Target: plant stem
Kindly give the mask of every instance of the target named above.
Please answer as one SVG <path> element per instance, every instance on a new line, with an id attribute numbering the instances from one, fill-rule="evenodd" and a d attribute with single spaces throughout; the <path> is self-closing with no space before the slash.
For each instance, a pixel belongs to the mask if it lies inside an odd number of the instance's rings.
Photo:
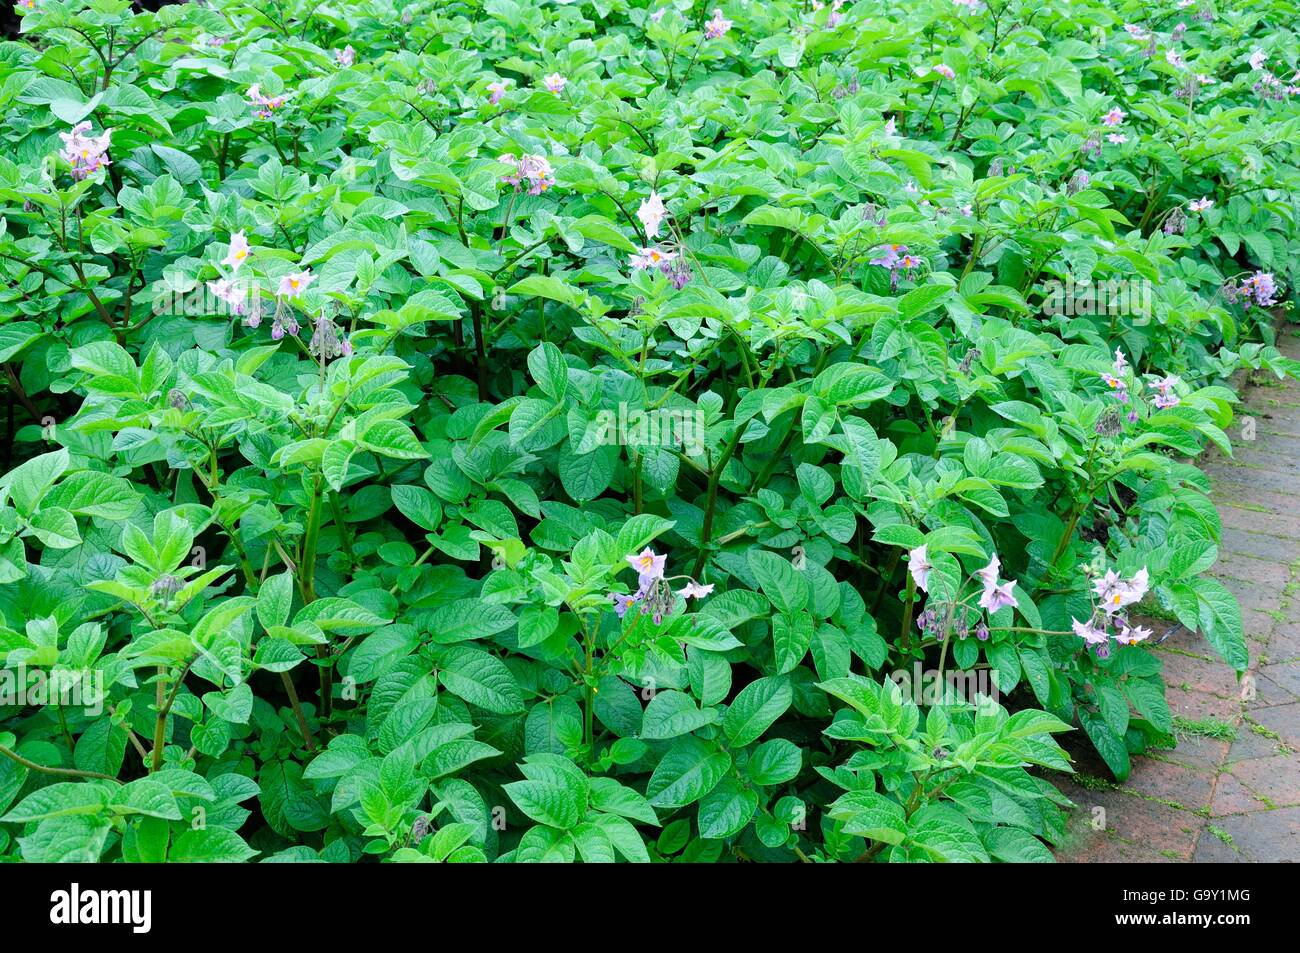
<path id="1" fill-rule="evenodd" d="M 299 567 L 299 585 L 305 605 L 315 601 L 314 577 L 322 507 L 321 477 L 317 475 L 314 480 L 307 524 L 304 532 L 303 549 Z M 325 646 L 316 645 L 316 657 L 322 664 L 318 667 L 319 685 L 322 720 L 327 722 L 332 714 L 332 669 L 328 663 L 328 653 Z"/>
<path id="2" fill-rule="evenodd" d="M 92 771 L 85 771 L 77 769 L 52 767 L 38 764 L 23 757 L 8 747 L 0 745 L 0 753 L 26 768 L 45 773 L 71 777 L 94 778 L 113 781 L 120 784 L 118 779 L 106 774 Z"/>
<path id="3" fill-rule="evenodd" d="M 744 433 L 748 428 L 748 423 L 734 427 L 733 433 L 717 462 L 710 470 L 706 504 L 700 538 L 700 549 L 692 574 L 695 579 L 699 578 L 706 562 L 712 545 L 712 530 L 719 483 L 723 471 L 733 455 Z"/>
<path id="4" fill-rule="evenodd" d="M 288 672 L 280 672 L 284 687 L 308 750 L 315 750 L 315 742 L 302 709 L 296 689 Z"/>
<path id="5" fill-rule="evenodd" d="M 157 669 L 157 677 L 155 695 L 156 713 L 151 764 L 151 773 L 157 773 L 162 767 L 167 712 L 164 677 L 166 672 L 165 666 L 159 665 Z"/>

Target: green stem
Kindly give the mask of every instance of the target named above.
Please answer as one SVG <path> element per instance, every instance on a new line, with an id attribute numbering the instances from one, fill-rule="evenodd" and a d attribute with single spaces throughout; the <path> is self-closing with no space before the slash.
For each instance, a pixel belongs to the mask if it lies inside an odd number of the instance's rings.
<path id="1" fill-rule="evenodd" d="M 165 666 L 159 665 L 157 669 L 157 677 L 155 693 L 156 712 L 151 765 L 151 773 L 157 773 L 162 768 L 167 713 L 164 677 L 166 672 Z"/>
<path id="2" fill-rule="evenodd" d="M 0 745 L 0 753 L 26 768 L 49 774 L 71 777 L 94 778 L 113 781 L 120 784 L 118 779 L 106 774 L 92 771 L 85 771 L 77 769 L 52 767 L 38 764 L 23 757 L 8 747 Z"/>
<path id="3" fill-rule="evenodd" d="M 314 577 L 322 507 L 321 477 L 317 475 L 314 481 L 304 536 L 302 556 L 299 567 L 299 585 L 305 605 L 315 601 Z M 332 711 L 332 669 L 328 663 L 328 652 L 324 645 L 316 645 L 316 657 L 322 663 L 318 667 L 320 702 L 323 721 L 328 722 Z"/>
<path id="4" fill-rule="evenodd" d="M 914 577 L 908 572 L 905 593 L 905 607 L 901 632 L 901 640 L 902 646 L 905 651 L 910 649 L 911 635 L 911 628 L 916 590 Z"/>
<path id="5" fill-rule="evenodd" d="M 718 487 L 721 475 L 734 453 L 748 425 L 747 422 L 734 428 L 732 435 L 715 465 L 711 468 L 708 485 L 706 504 L 700 538 L 700 550 L 692 574 L 694 578 L 699 579 L 713 543 L 712 538 L 713 522 L 717 499 Z"/>

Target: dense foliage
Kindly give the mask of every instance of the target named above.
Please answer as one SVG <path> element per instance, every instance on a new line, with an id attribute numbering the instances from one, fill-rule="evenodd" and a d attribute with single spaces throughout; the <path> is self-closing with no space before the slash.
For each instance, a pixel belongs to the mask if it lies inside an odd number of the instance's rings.
<path id="1" fill-rule="evenodd" d="M 793 2 L 422 0 L 217 0 L 134 14 L 127 0 L 23 0 L 21 39 L 0 44 L 0 342 L 11 420 L 0 498 L 0 854 L 28 860 L 765 861 L 1049 860 L 1068 806 L 1041 769 L 1071 769 L 1054 735 L 1077 727 L 1121 780 L 1132 753 L 1169 736 L 1171 717 L 1141 611 L 1201 631 L 1236 670 L 1248 666 L 1239 607 L 1209 570 L 1221 526 L 1194 458 L 1211 443 L 1230 453 L 1235 370 L 1295 374 L 1271 336 L 1296 280 L 1300 78 L 1291 2 Z"/>

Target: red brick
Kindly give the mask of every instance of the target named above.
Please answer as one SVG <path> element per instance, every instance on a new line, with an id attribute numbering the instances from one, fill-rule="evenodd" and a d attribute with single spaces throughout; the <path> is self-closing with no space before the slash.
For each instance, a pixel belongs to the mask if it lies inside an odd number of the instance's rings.
<path id="1" fill-rule="evenodd" d="M 1204 692 L 1190 691 L 1168 685 L 1166 692 L 1166 698 L 1174 716 L 1192 720 L 1204 720 L 1213 719 L 1234 724 L 1240 715 L 1240 703 L 1235 699 L 1227 699 Z"/>
<path id="2" fill-rule="evenodd" d="M 1164 681 L 1171 686 L 1186 686 L 1192 690 L 1212 693 L 1221 697 L 1235 699 L 1240 696 L 1235 672 L 1221 661 L 1210 661 L 1178 652 L 1156 651 L 1162 663 Z"/>
<path id="3" fill-rule="evenodd" d="M 1209 804 L 1214 782 L 1213 775 L 1174 763 L 1142 759 L 1136 765 L 1125 786 L 1130 790 L 1195 811 Z"/>
<path id="4" fill-rule="evenodd" d="M 1220 779 L 1220 786 L 1231 777 L 1258 802 L 1255 811 L 1273 807 L 1287 807 L 1300 805 L 1300 752 L 1283 755 L 1232 762 L 1227 767 L 1227 772 Z M 1221 803 L 1220 791 L 1216 788 L 1214 805 L 1216 814 L 1221 804 L 1226 805 L 1229 799 L 1226 792 Z M 1239 813 L 1242 811 L 1224 810 L 1221 813 Z"/>

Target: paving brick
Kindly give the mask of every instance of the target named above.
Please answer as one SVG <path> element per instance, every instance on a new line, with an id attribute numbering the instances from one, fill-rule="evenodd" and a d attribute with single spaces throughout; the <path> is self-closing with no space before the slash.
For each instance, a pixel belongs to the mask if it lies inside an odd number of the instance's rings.
<path id="1" fill-rule="evenodd" d="M 1166 699 L 1174 716 L 1194 721 L 1215 720 L 1232 724 L 1240 716 L 1240 702 L 1236 699 L 1227 699 L 1204 692 L 1190 691 L 1174 686 L 1168 686 L 1166 690 Z"/>
<path id="2" fill-rule="evenodd" d="M 1221 554 L 1213 569 L 1214 574 L 1237 580 L 1246 581 L 1265 586 L 1280 592 L 1290 580 L 1290 571 L 1288 565 L 1275 559 L 1265 559 L 1233 553 Z M 1300 545 L 1296 551 L 1300 554 Z"/>
<path id="3" fill-rule="evenodd" d="M 1246 503 L 1247 507 L 1257 511 L 1263 506 L 1268 494 L 1285 495 L 1293 485 L 1300 473 L 1279 470 L 1274 466 L 1258 462 L 1248 463 L 1240 460 L 1234 461 L 1222 460 L 1208 473 L 1216 487 L 1220 481 L 1249 487 L 1240 502 Z M 1236 502 L 1216 491 L 1215 503 Z M 1250 460 L 1261 461 L 1263 456 L 1252 456 Z"/>
<path id="4" fill-rule="evenodd" d="M 1233 743 L 1228 756 L 1230 760 L 1238 760 L 1249 757 L 1258 757 L 1282 753 L 1278 748 L 1283 747 L 1293 750 L 1300 750 L 1300 702 L 1248 710 L 1247 721 L 1241 727 L 1238 739 Z"/>
<path id="5" fill-rule="evenodd" d="M 1234 461 L 1247 469 L 1258 469 L 1281 475 L 1289 480 L 1300 477 L 1300 461 L 1280 451 L 1270 442 L 1258 441 L 1246 442 L 1234 446 Z"/>
<path id="6" fill-rule="evenodd" d="M 1192 690 L 1211 693 L 1221 697 L 1235 699 L 1239 697 L 1239 690 L 1235 673 L 1220 660 L 1213 661 L 1177 652 L 1157 650 L 1156 654 L 1161 660 L 1164 679 L 1167 685 L 1184 687 Z"/>
<path id="7" fill-rule="evenodd" d="M 1233 775 L 1225 773 L 1217 779 L 1210 807 L 1210 815 L 1215 818 L 1267 809 L 1271 805 L 1259 797 L 1237 778 Z"/>
<path id="8" fill-rule="evenodd" d="M 1300 551 L 1300 540 L 1295 540 L 1242 530 L 1225 526 L 1221 540 L 1220 552 L 1246 555 L 1260 559 L 1274 561 L 1284 564 L 1292 563 Z"/>
<path id="9" fill-rule="evenodd" d="M 1177 747 L 1173 749 L 1158 749 L 1152 752 L 1152 756 L 1188 766 L 1199 770 L 1212 772 L 1216 770 L 1228 754 L 1232 743 L 1221 739 L 1182 731 L 1176 733 Z"/>
<path id="10" fill-rule="evenodd" d="M 1300 697 L 1300 662 L 1291 661 L 1275 663 L 1264 666 L 1260 669 L 1260 674 L 1264 675 L 1291 694 Z"/>
<path id="11" fill-rule="evenodd" d="M 1228 801 L 1236 797 L 1225 791 L 1221 800 L 1219 787 L 1230 778 L 1235 779 L 1259 805 L 1254 810 L 1282 807 L 1300 806 L 1300 751 L 1289 754 L 1231 762 L 1226 767 L 1226 773 L 1220 777 L 1220 785 L 1216 786 L 1212 808 L 1215 813 L 1239 813 L 1243 811 L 1227 810 Z"/>
<path id="12" fill-rule="evenodd" d="M 1059 861 L 1069 863 L 1174 863 L 1181 861 L 1177 858 L 1166 856 L 1147 846 L 1124 841 L 1117 837 L 1102 835 L 1097 835 L 1085 842 L 1077 845 L 1066 845 L 1065 851 L 1057 856 Z"/>
<path id="13" fill-rule="evenodd" d="M 1223 526 L 1272 536 L 1276 535 L 1285 537 L 1290 540 L 1300 540 L 1300 518 L 1289 516 L 1243 509 L 1229 505 L 1219 507 L 1219 512 Z"/>
<path id="14" fill-rule="evenodd" d="M 1193 863 L 1245 863 L 1249 861 L 1228 843 L 1222 840 L 1209 830 L 1208 826 L 1200 833 L 1192 859 Z M 1219 826 L 1217 821 L 1214 826 Z"/>
<path id="15" fill-rule="evenodd" d="M 1209 805 L 1214 784 L 1214 776 L 1210 773 L 1170 762 L 1146 760 L 1142 762 L 1142 769 L 1131 774 L 1125 786 L 1129 790 L 1194 811 Z"/>
<path id="16" fill-rule="evenodd" d="M 1275 626 L 1268 644 L 1267 653 L 1270 660 L 1274 662 L 1282 662 L 1300 659 L 1300 624 L 1292 623 L 1282 623 Z"/>
<path id="17" fill-rule="evenodd" d="M 1232 838 L 1232 847 L 1241 859 L 1255 862 L 1274 863 L 1294 861 L 1300 858 L 1300 808 L 1291 807 L 1217 819 L 1212 823 Z M 1198 853 L 1207 836 L 1212 837 L 1207 830 L 1196 845 Z M 1193 861 L 1201 862 L 1194 853 Z"/>
<path id="18" fill-rule="evenodd" d="M 1284 688 L 1276 681 L 1269 677 L 1269 668 L 1265 667 L 1255 674 L 1255 699 L 1250 702 L 1250 708 L 1251 712 L 1267 707 L 1286 705 L 1300 701 L 1300 697 Z"/>

